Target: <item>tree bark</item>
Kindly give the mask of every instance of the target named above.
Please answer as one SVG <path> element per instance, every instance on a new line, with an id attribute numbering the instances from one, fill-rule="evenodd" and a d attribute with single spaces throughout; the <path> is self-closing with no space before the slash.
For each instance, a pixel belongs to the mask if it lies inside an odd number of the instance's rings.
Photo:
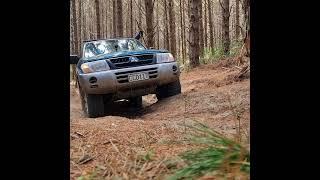
<path id="1" fill-rule="evenodd" d="M 113 14 L 112 12 L 113 16 L 113 20 L 112 18 L 113 24 L 113 37 L 116 37 L 117 35 L 117 29 L 116 24 L 117 26 L 116 21 L 117 23 L 116 12 L 116 0 L 113 0 Z"/>
<path id="2" fill-rule="evenodd" d="M 130 34 L 133 38 L 134 33 L 133 30 L 133 0 L 130 0 Z"/>
<path id="3" fill-rule="evenodd" d="M 117 28 L 117 37 L 123 37 L 123 24 L 122 9 L 122 0 L 117 0 L 117 8 L 116 6 L 117 12 L 116 10 L 117 14 L 117 22 L 116 20 Z"/>
<path id="4" fill-rule="evenodd" d="M 243 4 L 242 6 L 244 14 L 244 18 L 245 32 L 245 36 L 248 36 L 248 33 L 250 28 L 249 24 L 250 26 L 250 21 L 249 17 L 250 19 L 249 13 L 250 5 L 250 1 L 248 0 L 243 0 Z"/>
<path id="5" fill-rule="evenodd" d="M 168 1 L 164 0 L 164 4 L 165 10 L 164 8 L 165 18 L 164 25 L 165 31 L 165 35 L 166 33 L 165 38 L 165 49 L 169 50 L 170 48 L 169 34 L 168 23 L 168 17 L 167 8 L 168 10 L 167 2 Z"/>
<path id="6" fill-rule="evenodd" d="M 214 29 L 213 24 L 212 13 L 211 4 L 211 0 L 208 0 L 208 8 L 209 24 L 209 28 L 210 40 L 209 38 L 210 46 L 211 50 L 213 50 L 214 46 L 214 38 L 213 27 Z"/>
<path id="7" fill-rule="evenodd" d="M 240 29 L 239 25 L 240 27 L 239 20 L 239 0 L 235 0 L 235 38 L 237 42 L 239 39 L 239 32 L 240 30 L 239 27 Z"/>
<path id="8" fill-rule="evenodd" d="M 138 7 L 138 23 L 139 21 L 138 26 L 140 28 L 142 28 L 142 16 L 141 7 Z M 141 0 L 137 1 L 139 2 L 138 5 L 141 6 L 142 6 L 142 1 Z M 143 29 L 138 29 L 141 30 Z"/>
<path id="9" fill-rule="evenodd" d="M 207 47 L 208 45 L 207 40 L 208 42 L 208 37 L 207 32 L 208 34 L 207 27 L 207 0 L 204 0 L 204 13 L 205 11 L 204 20 L 204 47 Z"/>
<path id="10" fill-rule="evenodd" d="M 159 3 L 160 2 L 156 1 L 157 5 L 157 11 L 156 9 L 157 15 L 156 19 L 157 17 L 157 48 L 160 49 L 160 28 L 158 27 L 160 27 L 159 12 Z"/>
<path id="11" fill-rule="evenodd" d="M 191 68 L 193 68 L 199 65 L 199 54 L 200 56 L 199 47 L 199 25 L 200 21 L 199 14 L 199 10 L 201 3 L 199 0 L 190 0 L 190 4 L 189 2 L 190 8 L 189 13 L 190 28 L 189 39 L 190 43 L 189 44 L 189 48 L 190 64 Z"/>
<path id="12" fill-rule="evenodd" d="M 79 43 L 78 47 L 79 51 L 79 56 L 81 53 L 81 45 L 83 37 L 82 21 L 82 15 L 83 17 L 82 12 L 82 1 L 77 2 L 80 3 L 77 5 L 79 6 L 78 9 L 79 16 L 78 14 L 78 19 L 79 23 L 78 21 L 79 37 Z"/>
<path id="13" fill-rule="evenodd" d="M 169 0 L 168 2 L 169 12 L 169 16 L 170 20 L 169 21 L 170 25 L 169 23 L 170 29 L 170 50 L 174 57 L 176 57 L 176 36 L 175 25 L 176 27 L 174 8 L 174 2 L 173 0 Z"/>
<path id="14" fill-rule="evenodd" d="M 112 5 L 112 0 L 110 0 L 109 3 L 107 14 L 107 17 L 110 17 L 109 20 L 109 35 L 107 32 L 108 36 L 108 37 L 112 37 L 113 29 L 113 22 L 111 18 L 110 12 L 111 13 L 112 13 L 112 9 L 111 8 L 113 4 Z"/>
<path id="15" fill-rule="evenodd" d="M 203 56 L 204 46 L 204 41 L 203 34 L 204 34 L 203 30 L 203 26 L 202 11 L 202 1 L 200 0 L 199 11 L 199 25 L 200 23 L 199 30 L 199 44 L 200 56 Z"/>
<path id="16" fill-rule="evenodd" d="M 185 59 L 187 58 L 187 42 L 186 38 L 187 40 L 186 36 L 187 38 L 186 31 L 186 22 L 185 18 L 186 20 L 185 10 L 186 12 L 184 4 L 186 3 L 184 3 L 182 4 L 183 14 L 183 26 L 184 36 L 183 34 L 184 38 L 184 42 L 183 40 L 184 46 L 184 58 L 183 63 L 185 63 Z M 187 0 L 187 7 L 189 13 L 189 0 Z"/>
<path id="17" fill-rule="evenodd" d="M 74 49 L 74 54 L 75 52 L 78 56 L 79 51 L 78 50 L 78 35 L 77 24 L 76 11 L 75 0 L 72 0 L 71 3 L 72 12 L 72 16 L 73 30 L 74 30 L 73 32 L 74 44 L 75 42 Z"/>
<path id="18" fill-rule="evenodd" d="M 95 4 L 96 16 L 96 25 L 97 35 L 97 39 L 100 39 L 101 37 L 101 33 L 100 29 L 101 31 L 100 24 L 101 24 L 100 17 L 100 9 L 99 0 L 95 0 Z"/>
<path id="19" fill-rule="evenodd" d="M 185 53 L 184 55 L 185 50 L 183 49 L 185 49 L 184 44 L 185 39 L 184 38 L 184 28 L 183 24 L 184 16 L 183 10 L 184 6 L 183 7 L 184 2 L 182 5 L 182 0 L 179 1 L 180 7 L 180 18 L 181 34 L 181 44 L 182 62 L 184 65 Z"/>
<path id="20" fill-rule="evenodd" d="M 225 55 L 229 55 L 230 47 L 229 27 L 229 19 L 230 15 L 229 10 L 229 0 L 223 0 L 222 4 L 221 2 L 222 12 L 222 27 L 223 35 L 222 33 L 223 46 L 223 50 Z"/>
<path id="21" fill-rule="evenodd" d="M 75 54 L 79 55 L 78 46 L 78 30 L 77 32 L 76 11 L 75 0 L 72 0 L 71 3 L 72 13 L 73 29 L 73 35 L 74 43 L 73 50 Z M 72 80 L 75 80 L 76 79 L 75 66 L 76 65 L 72 65 Z"/>
<path id="22" fill-rule="evenodd" d="M 146 44 L 148 48 L 154 46 L 154 42 L 153 25 L 153 0 L 145 0 L 146 17 L 146 37 L 147 39 Z"/>

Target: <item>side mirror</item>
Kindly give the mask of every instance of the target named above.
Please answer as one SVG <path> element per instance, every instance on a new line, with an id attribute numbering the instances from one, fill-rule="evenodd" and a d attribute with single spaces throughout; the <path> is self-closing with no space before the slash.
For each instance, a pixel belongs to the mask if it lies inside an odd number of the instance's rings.
<path id="1" fill-rule="evenodd" d="M 140 37 L 143 37 L 143 31 L 139 31 L 138 34 L 137 32 L 134 38 L 138 40 L 142 38 Z"/>
<path id="2" fill-rule="evenodd" d="M 76 55 L 70 55 L 70 64 L 77 64 L 80 58 Z"/>

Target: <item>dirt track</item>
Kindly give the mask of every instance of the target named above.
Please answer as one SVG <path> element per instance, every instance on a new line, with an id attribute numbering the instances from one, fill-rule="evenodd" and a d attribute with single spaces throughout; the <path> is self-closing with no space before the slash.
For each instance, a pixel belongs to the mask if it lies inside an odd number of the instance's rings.
<path id="1" fill-rule="evenodd" d="M 229 76 L 231 76 L 239 71 L 237 68 L 216 68 L 212 65 L 206 65 L 195 69 L 190 72 L 181 74 L 182 94 L 159 102 L 154 95 L 150 95 L 143 97 L 144 108 L 138 112 L 131 109 L 124 102 L 116 104 L 114 108 L 118 109 L 113 115 L 94 119 L 84 118 L 82 115 L 80 101 L 77 90 L 71 87 L 71 112 L 70 116 L 71 122 L 71 147 L 70 152 L 71 160 L 70 164 L 71 176 L 73 179 L 94 170 L 96 166 L 103 167 L 105 177 L 111 174 L 126 177 L 125 172 L 120 172 L 115 166 L 123 164 L 122 160 L 130 154 L 153 151 L 155 161 L 174 156 L 181 152 L 191 148 L 192 145 L 185 143 L 175 143 L 183 140 L 186 133 L 183 125 L 196 120 L 204 123 L 229 137 L 233 137 L 236 133 L 236 116 L 239 115 L 241 122 L 241 126 L 246 130 L 245 134 L 249 134 L 250 84 L 249 79 L 245 79 L 237 82 L 230 80 Z M 149 170 L 152 175 L 142 175 L 137 172 L 136 178 L 150 177 L 159 178 L 157 174 L 162 173 Z M 91 157 L 92 160 L 82 164 L 78 161 L 84 157 Z M 243 139 L 247 139 L 244 135 Z M 130 169 L 126 171 L 134 171 Z M 132 179 L 130 175 L 128 179 Z"/>

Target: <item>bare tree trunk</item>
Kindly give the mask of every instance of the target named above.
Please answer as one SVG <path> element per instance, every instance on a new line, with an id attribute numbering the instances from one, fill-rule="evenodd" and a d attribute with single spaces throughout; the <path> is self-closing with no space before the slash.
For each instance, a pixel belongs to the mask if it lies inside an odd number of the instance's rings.
<path id="1" fill-rule="evenodd" d="M 85 2 L 80 1 L 83 3 L 81 4 L 84 4 L 82 9 L 82 13 L 83 17 L 82 15 L 83 21 L 83 34 L 84 40 L 87 40 L 89 36 L 88 35 L 88 25 L 86 15 L 86 11 L 87 7 L 85 3 L 84 5 Z"/>
<path id="2" fill-rule="evenodd" d="M 141 7 L 138 7 L 138 23 L 139 21 L 138 26 L 140 28 L 142 28 L 142 11 L 141 13 L 142 0 L 139 0 L 139 1 L 138 5 Z M 141 30 L 143 29 L 138 29 Z"/>
<path id="3" fill-rule="evenodd" d="M 184 49 L 183 56 L 184 54 L 183 65 L 185 62 L 185 60 L 187 56 L 186 52 L 187 54 L 187 47 L 186 32 L 186 24 L 185 17 L 186 19 L 185 14 L 185 8 L 184 4 L 186 3 L 182 3 L 183 17 L 183 30 L 184 42 L 183 40 L 184 45 Z M 187 0 L 187 6 L 189 12 L 189 0 Z"/>
<path id="4" fill-rule="evenodd" d="M 242 9 L 243 7 L 244 17 L 245 32 L 245 36 L 249 35 L 248 34 L 248 32 L 250 28 L 249 25 L 250 25 L 249 21 L 250 23 L 249 17 L 250 19 L 249 13 L 250 5 L 250 1 L 248 0 L 243 0 Z"/>
<path id="5" fill-rule="evenodd" d="M 167 39 L 166 35 L 167 31 L 167 26 L 166 21 L 167 23 L 166 12 L 166 0 L 163 0 L 163 16 L 162 21 L 163 19 L 163 26 L 162 24 L 163 30 L 163 40 L 162 38 L 163 42 L 163 48 L 168 50 L 167 45 Z"/>
<path id="6" fill-rule="evenodd" d="M 89 20 L 90 25 L 89 28 L 90 26 L 89 33 L 90 39 L 95 39 L 96 37 L 95 35 L 94 37 L 95 27 L 96 27 L 95 22 L 96 24 L 95 20 L 90 18 L 90 22 Z M 94 8 L 91 2 L 89 0 L 88 4 L 89 2 L 89 9 L 90 7 L 89 13 L 89 17 L 94 17 Z"/>
<path id="7" fill-rule="evenodd" d="M 78 45 L 79 43 L 78 47 L 80 53 L 82 51 L 81 50 L 81 46 L 83 34 L 82 36 L 83 32 L 82 27 L 82 15 L 83 17 L 82 12 L 82 1 L 79 1 L 78 8 L 79 8 L 78 11 L 79 15 L 78 16 L 78 22 L 79 20 L 78 24 L 80 25 L 78 25 L 79 29 L 78 27 L 79 31 L 79 41 Z M 80 54 L 79 52 L 79 56 Z"/>
<path id="8" fill-rule="evenodd" d="M 113 37 L 116 37 L 117 35 L 117 25 L 116 27 L 117 23 L 116 25 L 117 20 L 116 15 L 116 0 L 113 0 L 113 14 L 112 12 L 113 16 Z"/>
<path id="9" fill-rule="evenodd" d="M 180 7 L 180 18 L 181 34 L 181 43 L 182 63 L 184 64 L 185 55 L 184 52 L 185 51 L 184 48 L 185 48 L 184 45 L 184 40 L 185 42 L 184 35 L 184 30 L 183 23 L 184 17 L 183 17 L 184 15 L 183 10 L 184 6 L 182 4 L 182 0 L 179 1 Z"/>
<path id="10" fill-rule="evenodd" d="M 109 33 L 108 37 L 112 37 L 113 27 L 113 20 L 112 22 L 110 13 L 112 13 L 111 8 L 112 4 L 112 0 L 110 0 L 109 3 L 107 14 L 107 17 L 110 17 L 109 22 Z"/>
<path id="11" fill-rule="evenodd" d="M 228 55 L 230 50 L 230 45 L 229 28 L 229 19 L 230 15 L 229 10 L 229 0 L 223 0 L 222 4 L 221 2 L 222 12 L 222 24 L 223 34 L 222 38 L 223 42 L 223 48 L 224 54 Z"/>
<path id="12" fill-rule="evenodd" d="M 176 36 L 175 25 L 176 27 L 175 20 L 174 6 L 174 2 L 173 0 L 169 0 L 168 3 L 169 12 L 169 16 L 170 20 L 169 19 L 170 33 L 170 50 L 174 57 L 176 57 Z"/>
<path id="13" fill-rule="evenodd" d="M 130 34 L 133 38 L 134 33 L 133 35 L 134 32 L 133 31 L 133 0 L 130 0 Z"/>
<path id="14" fill-rule="evenodd" d="M 214 35 L 213 31 L 214 29 L 213 24 L 212 13 L 211 4 L 211 0 L 208 0 L 208 8 L 209 24 L 209 28 L 210 40 L 209 38 L 210 46 L 211 50 L 213 50 L 214 46 Z"/>
<path id="15" fill-rule="evenodd" d="M 96 16 L 96 21 L 97 19 L 96 25 L 97 35 L 97 39 L 100 39 L 101 38 L 100 25 L 101 21 L 100 23 L 100 9 L 99 0 L 95 0 L 95 4 Z"/>
<path id="16" fill-rule="evenodd" d="M 160 28 L 158 27 L 160 27 L 159 12 L 159 3 L 160 2 L 156 1 L 157 5 L 157 11 L 156 9 L 157 15 L 156 19 L 157 17 L 157 48 L 160 49 Z"/>
<path id="17" fill-rule="evenodd" d="M 200 24 L 199 29 L 199 44 L 200 56 L 203 56 L 204 47 L 204 43 L 203 34 L 204 34 L 203 29 L 202 12 L 202 1 L 200 1 L 199 12 L 199 26 Z"/>
<path id="18" fill-rule="evenodd" d="M 164 26 L 166 35 L 165 38 L 165 43 L 166 41 L 165 45 L 165 49 L 169 50 L 170 48 L 169 34 L 168 23 L 168 17 L 167 8 L 168 10 L 167 1 L 165 0 L 164 1 L 165 10 L 164 8 L 165 18 L 165 22 L 164 20 L 165 24 Z"/>
<path id="19" fill-rule="evenodd" d="M 192 68 L 198 66 L 199 64 L 199 58 L 200 54 L 199 49 L 199 26 L 200 20 L 199 13 L 199 9 L 201 5 L 201 2 L 198 0 L 190 0 L 190 8 L 189 13 L 190 13 L 189 17 L 190 25 L 189 42 L 190 40 L 189 47 L 190 65 Z"/>
<path id="20" fill-rule="evenodd" d="M 239 39 L 239 29 L 240 31 L 239 27 L 240 29 L 239 24 L 240 26 L 239 21 L 239 0 L 235 0 L 235 38 L 237 42 Z"/>
<path id="21" fill-rule="evenodd" d="M 208 42 L 206 41 L 208 41 L 208 37 L 207 32 L 208 34 L 207 25 L 207 0 L 204 0 L 204 13 L 205 11 L 204 20 L 204 47 L 207 47 L 208 46 Z"/>
<path id="22" fill-rule="evenodd" d="M 154 40 L 153 36 L 154 38 L 153 29 L 153 0 L 145 0 L 146 17 L 146 35 L 147 39 L 146 43 L 147 47 L 153 47 L 154 45 Z"/>
<path id="23" fill-rule="evenodd" d="M 75 0 L 72 0 L 71 3 L 72 13 L 73 29 L 73 34 L 74 44 L 73 49 L 75 54 L 79 55 L 78 46 L 78 31 L 77 31 L 76 10 Z M 75 80 L 76 78 L 75 69 L 76 69 L 75 65 L 72 65 L 72 80 Z"/>
<path id="24" fill-rule="evenodd" d="M 109 0 L 106 0 L 106 5 L 105 20 L 105 37 L 108 38 L 109 37 L 108 34 L 108 8 L 106 8 L 110 6 Z"/>
<path id="25" fill-rule="evenodd" d="M 122 37 L 123 35 L 123 24 L 122 9 L 122 0 L 117 0 L 117 8 L 116 6 L 117 12 L 116 10 L 117 14 L 117 22 L 116 20 L 117 28 L 117 37 Z"/>

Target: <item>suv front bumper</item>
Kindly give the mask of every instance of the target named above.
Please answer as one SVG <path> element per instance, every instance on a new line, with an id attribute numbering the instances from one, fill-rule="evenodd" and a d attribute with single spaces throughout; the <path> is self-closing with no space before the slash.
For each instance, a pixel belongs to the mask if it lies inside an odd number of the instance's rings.
<path id="1" fill-rule="evenodd" d="M 91 73 L 87 74 L 78 74 L 79 84 L 84 90 L 87 94 L 108 94 L 113 93 L 117 94 L 122 97 L 129 96 L 134 96 L 134 93 L 138 93 L 135 95 L 143 95 L 153 93 L 156 87 L 170 83 L 179 80 L 180 71 L 177 62 L 172 62 L 168 63 L 157 64 L 142 66 L 127 68 L 104 71 Z M 145 80 L 138 81 L 132 82 L 128 82 L 128 75 L 136 72 L 144 72 L 149 73 L 149 79 Z M 128 95 L 127 92 L 132 92 Z M 133 92 L 136 90 L 138 92 Z"/>

